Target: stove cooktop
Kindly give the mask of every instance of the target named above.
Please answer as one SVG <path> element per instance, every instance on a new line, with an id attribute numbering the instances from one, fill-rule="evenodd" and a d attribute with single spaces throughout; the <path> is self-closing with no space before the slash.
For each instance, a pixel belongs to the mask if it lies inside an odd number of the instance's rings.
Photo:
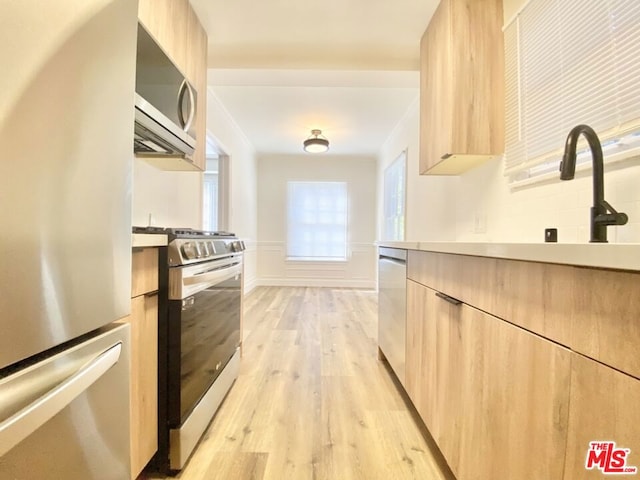
<path id="1" fill-rule="evenodd" d="M 204 239 L 221 238 L 236 238 L 234 233 L 223 231 L 210 231 L 198 230 L 190 228 L 176 228 L 152 226 L 143 227 L 137 226 L 132 226 L 133 233 L 142 234 L 163 234 L 168 235 L 172 238 L 200 238 Z"/>

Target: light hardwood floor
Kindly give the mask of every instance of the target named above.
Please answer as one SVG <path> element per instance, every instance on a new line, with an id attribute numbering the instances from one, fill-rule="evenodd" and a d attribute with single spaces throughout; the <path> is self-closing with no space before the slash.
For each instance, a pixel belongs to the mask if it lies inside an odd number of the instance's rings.
<path id="1" fill-rule="evenodd" d="M 178 478 L 182 480 L 248 479 L 291 480 L 397 480 L 405 479 L 438 480 L 452 478 L 439 467 L 431 445 L 422 435 L 383 363 L 377 359 L 377 293 L 370 291 L 345 289 L 261 287 L 251 292 L 245 303 L 245 344 L 240 375 L 193 456 Z"/>

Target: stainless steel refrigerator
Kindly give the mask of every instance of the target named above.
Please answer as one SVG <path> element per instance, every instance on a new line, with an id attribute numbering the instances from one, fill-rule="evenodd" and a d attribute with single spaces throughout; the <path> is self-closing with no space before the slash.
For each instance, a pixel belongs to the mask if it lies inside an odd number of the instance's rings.
<path id="1" fill-rule="evenodd" d="M 131 171 L 133 138 L 137 0 L 67 0 L 45 1 L 3 0 L 0 5 L 0 246 L 0 479 L 104 479 L 123 480 L 129 478 L 129 326 L 112 323 L 130 312 L 131 226 Z"/>

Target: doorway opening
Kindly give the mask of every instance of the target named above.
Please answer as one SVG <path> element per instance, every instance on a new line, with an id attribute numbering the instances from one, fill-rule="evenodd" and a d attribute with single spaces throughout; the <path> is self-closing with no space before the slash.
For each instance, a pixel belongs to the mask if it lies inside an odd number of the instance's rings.
<path id="1" fill-rule="evenodd" d="M 208 231 L 228 231 L 229 227 L 228 223 L 229 219 L 228 211 L 229 159 L 229 155 L 221 148 L 219 144 L 213 136 L 207 134 L 206 165 L 206 169 L 203 176 L 203 230 Z"/>

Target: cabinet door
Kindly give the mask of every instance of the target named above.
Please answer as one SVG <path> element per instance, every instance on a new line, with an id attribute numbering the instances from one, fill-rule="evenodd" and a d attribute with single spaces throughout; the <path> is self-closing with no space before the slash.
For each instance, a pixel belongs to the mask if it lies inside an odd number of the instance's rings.
<path id="1" fill-rule="evenodd" d="M 460 459 L 457 474 L 458 480 L 507 478 L 521 480 L 560 479 L 563 474 L 568 418 L 571 352 L 564 348 L 476 309 L 464 305 L 463 321 L 470 325 L 472 337 L 465 344 L 472 372 L 463 379 L 467 383 L 463 390 L 463 414 Z"/>
<path id="2" fill-rule="evenodd" d="M 421 42 L 421 85 L 420 172 L 439 175 L 459 174 L 502 152 L 504 147 L 504 70 L 502 22 L 502 0 L 442 0 L 430 22 Z"/>
<path id="3" fill-rule="evenodd" d="M 573 282 L 572 288 L 573 296 L 572 349 L 636 377 L 640 379 L 640 356 L 638 349 L 640 342 L 640 297 L 639 292 L 640 272 L 625 272 L 575 267 L 572 272 Z"/>
<path id="4" fill-rule="evenodd" d="M 130 317 L 131 329 L 131 395 L 130 404 L 131 426 L 131 460 L 132 478 L 136 478 L 157 450 L 157 339 L 158 299 L 157 295 L 143 295 L 132 299 L 132 313 Z"/>
<path id="5" fill-rule="evenodd" d="M 615 448 L 631 450 L 626 457 L 626 467 L 640 467 L 640 381 L 585 357 L 574 353 L 572 359 L 571 394 L 569 420 L 569 431 L 564 480 L 576 480 L 603 479 L 604 471 L 597 468 L 586 470 L 585 465 L 591 442 L 615 442 Z M 613 475 L 617 478 L 637 478 L 636 474 L 629 476 L 622 474 Z"/>
<path id="6" fill-rule="evenodd" d="M 468 377 L 475 374 L 474 363 L 472 359 L 473 351 L 468 344 L 474 336 L 473 329 L 482 328 L 480 324 L 472 325 L 462 314 L 462 306 L 453 304 L 437 296 L 437 292 L 408 279 L 407 302 L 408 307 L 407 327 L 406 389 L 414 405 L 455 475 L 459 463 L 460 445 L 462 422 L 465 416 L 465 388 L 470 382 Z"/>
<path id="7" fill-rule="evenodd" d="M 197 94 L 197 107 L 195 120 L 196 124 L 197 145 L 194 155 L 194 164 L 202 170 L 206 170 L 206 122 L 207 100 L 207 35 L 198 18 L 194 10 L 189 7 L 187 28 L 188 38 L 188 46 L 186 60 L 186 75 L 196 90 Z"/>
<path id="8" fill-rule="evenodd" d="M 188 14 L 190 9 L 189 0 L 139 0 L 138 15 L 139 20 L 146 28 L 182 73 L 186 73 L 187 43 L 187 34 Z"/>
<path id="9" fill-rule="evenodd" d="M 406 341 L 405 386 L 407 392 L 420 416 L 431 433 L 435 437 L 434 433 L 436 414 L 434 410 L 435 406 L 436 378 L 435 362 L 436 350 L 436 333 L 437 303 L 432 301 L 434 291 L 411 280 L 407 280 L 407 308 Z"/>
<path id="10" fill-rule="evenodd" d="M 421 41 L 421 60 L 420 105 L 421 112 L 420 127 L 420 172 L 423 173 L 440 162 L 444 154 L 450 153 L 452 112 L 453 110 L 450 72 L 450 49 L 451 27 L 450 16 L 451 4 L 450 0 L 443 0 L 437 8 Z"/>

